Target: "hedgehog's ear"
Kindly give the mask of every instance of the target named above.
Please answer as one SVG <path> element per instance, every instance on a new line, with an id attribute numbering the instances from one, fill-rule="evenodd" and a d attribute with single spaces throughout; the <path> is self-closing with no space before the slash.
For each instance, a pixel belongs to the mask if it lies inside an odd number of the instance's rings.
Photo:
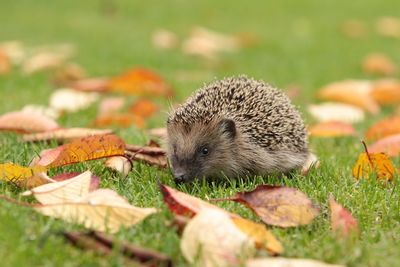
<path id="1" fill-rule="evenodd" d="M 222 119 L 219 124 L 222 131 L 222 132 L 227 134 L 230 138 L 234 138 L 236 135 L 236 126 L 234 121 L 230 119 Z"/>

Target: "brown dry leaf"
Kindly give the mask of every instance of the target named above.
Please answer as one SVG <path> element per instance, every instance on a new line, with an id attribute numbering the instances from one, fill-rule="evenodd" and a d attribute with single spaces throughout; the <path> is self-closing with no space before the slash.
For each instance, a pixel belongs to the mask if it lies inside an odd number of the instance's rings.
<path id="1" fill-rule="evenodd" d="M 357 179 L 366 178 L 367 180 L 372 173 L 376 173 L 377 179 L 388 180 L 392 180 L 394 175 L 396 171 L 392 163 L 388 157 L 385 153 L 377 153 L 369 151 L 364 142 L 365 152 L 361 153 L 357 161 L 352 170 L 353 176 Z"/>
<path id="2" fill-rule="evenodd" d="M 129 111 L 134 114 L 143 118 L 147 118 L 153 115 L 158 110 L 158 106 L 149 100 L 143 99 L 141 99 L 132 104 L 129 108 Z"/>
<path id="3" fill-rule="evenodd" d="M 171 88 L 163 78 L 156 73 L 150 70 L 139 68 L 134 68 L 120 75 L 115 77 L 110 80 L 110 84 L 111 90 L 118 91 L 126 94 L 130 94 L 142 96 L 161 96 L 170 97 L 174 94 Z"/>
<path id="4" fill-rule="evenodd" d="M 352 125 L 347 123 L 336 121 L 326 121 L 328 122 L 323 122 L 309 127 L 309 135 L 315 137 L 335 137 L 348 136 L 352 136 L 356 135 L 356 131 Z"/>
<path id="5" fill-rule="evenodd" d="M 126 148 L 125 155 L 130 159 L 133 161 L 142 161 L 148 164 L 158 166 L 162 168 L 166 168 L 168 164 L 166 153 L 162 148 L 151 146 L 143 146 L 131 145 L 127 145 Z"/>
<path id="6" fill-rule="evenodd" d="M 0 48 L 0 75 L 6 74 L 10 72 L 12 67 L 11 64 L 11 62 L 7 54 Z"/>
<path id="7" fill-rule="evenodd" d="M 354 123 L 359 122 L 364 120 L 364 111 L 361 109 L 352 105 L 345 104 L 339 103 L 333 103 L 327 102 L 329 103 L 325 103 L 317 105 L 310 105 L 308 108 L 309 113 L 316 119 L 321 122 L 332 121 L 340 121 L 346 123 Z"/>
<path id="8" fill-rule="evenodd" d="M 86 73 L 84 69 L 79 65 L 75 63 L 70 63 L 64 66 L 63 66 L 55 72 L 51 79 L 52 83 L 53 83 L 58 86 L 63 86 L 76 81 L 81 80 L 86 77 Z"/>
<path id="9" fill-rule="evenodd" d="M 125 142 L 117 136 L 109 134 L 110 135 L 97 135 L 74 140 L 70 143 L 61 146 L 50 150 L 43 154 L 39 161 L 36 163 L 39 165 L 51 167 L 55 167 L 91 160 L 119 155 L 123 155 L 125 150 Z"/>
<path id="10" fill-rule="evenodd" d="M 353 20 L 349 20 L 344 23 L 342 29 L 345 35 L 351 38 L 360 38 L 365 36 L 366 34 L 365 24 L 361 21 L 352 19 Z"/>
<path id="11" fill-rule="evenodd" d="M 387 154 L 388 156 L 393 157 L 400 155 L 400 134 L 396 134 L 394 135 L 388 136 L 384 138 L 377 141 L 369 147 L 369 151 L 372 153 L 377 153 L 382 152 Z"/>
<path id="12" fill-rule="evenodd" d="M 178 38 L 175 33 L 172 32 L 165 29 L 159 29 L 155 31 L 154 31 L 152 35 L 152 43 L 155 48 L 166 50 L 176 48 L 178 44 Z"/>
<path id="13" fill-rule="evenodd" d="M 266 224 L 284 227 L 290 227 L 308 224 L 319 214 L 319 210 L 306 195 L 297 189 L 282 186 L 260 185 L 252 191 L 246 192 L 241 192 L 232 197 L 219 199 L 215 200 L 229 200 L 245 204 L 248 207 L 254 211 Z"/>
<path id="14" fill-rule="evenodd" d="M 109 90 L 110 88 L 110 82 L 108 78 L 100 77 L 96 77 L 98 78 L 91 78 L 83 79 L 69 83 L 69 87 L 75 90 L 87 92 L 104 92 Z"/>
<path id="15" fill-rule="evenodd" d="M 9 181 L 15 183 L 21 187 L 29 187 L 27 188 L 33 187 L 47 183 L 52 181 L 44 173 L 47 172 L 47 168 L 40 166 L 27 167 L 21 166 L 17 164 L 11 163 L 4 163 L 0 165 L 0 180 Z"/>
<path id="16" fill-rule="evenodd" d="M 238 217 L 231 218 L 231 219 L 237 228 L 246 234 L 254 241 L 257 248 L 267 250 L 270 254 L 275 255 L 283 253 L 283 248 L 281 244 L 271 232 L 266 229 L 265 225 L 259 224 L 249 220 Z"/>
<path id="17" fill-rule="evenodd" d="M 122 226 L 129 227 L 138 223 L 148 216 L 158 211 L 154 208 L 141 208 L 130 205 L 126 199 L 118 195 L 116 192 L 109 189 L 99 189 L 81 197 L 77 196 L 74 201 L 41 205 L 34 206 L 35 210 L 47 216 L 62 219 L 68 222 L 82 224 L 87 228 L 103 232 L 108 231 L 111 233 L 117 232 Z"/>
<path id="18" fill-rule="evenodd" d="M 23 141 L 28 142 L 42 141 L 46 141 L 55 140 L 59 142 L 64 141 L 69 141 L 75 139 L 97 135 L 102 135 L 111 134 L 113 131 L 110 129 L 100 129 L 80 128 L 68 128 L 64 129 L 59 129 L 51 131 L 41 133 L 29 134 L 23 134 Z"/>
<path id="19" fill-rule="evenodd" d="M 342 265 L 329 264 L 315 260 L 311 259 L 288 258 L 282 258 L 276 257 L 278 258 L 257 258 L 251 259 L 246 262 L 245 267 L 344 267 L 346 266 Z"/>
<path id="20" fill-rule="evenodd" d="M 397 68 L 394 63 L 390 58 L 385 55 L 381 53 L 372 53 L 367 56 L 364 60 L 362 64 L 362 67 L 365 73 L 370 74 L 386 75 L 387 76 L 392 75 L 396 72 Z"/>
<path id="21" fill-rule="evenodd" d="M 96 119 L 93 123 L 94 126 L 99 127 L 105 127 L 114 126 L 126 128 L 131 126 L 134 125 L 138 128 L 144 128 L 145 126 L 145 122 L 143 118 L 134 114 L 130 113 L 119 113 L 121 114 L 116 114 L 102 115 L 97 118 Z"/>
<path id="22" fill-rule="evenodd" d="M 202 57 L 209 60 L 213 60 L 217 59 L 219 53 L 224 52 L 233 52 L 238 50 L 241 46 L 241 42 L 237 37 L 224 34 L 220 33 L 201 27 L 196 27 L 192 29 L 189 37 L 184 41 L 182 45 L 182 49 L 185 54 L 201 56 Z"/>
<path id="23" fill-rule="evenodd" d="M 100 117 L 106 115 L 114 114 L 118 112 L 124 107 L 125 103 L 125 98 L 121 97 L 106 97 L 100 102 L 99 106 L 99 110 L 98 114 Z"/>
<path id="24" fill-rule="evenodd" d="M 122 174 L 123 177 L 127 176 L 129 172 L 130 172 L 132 168 L 132 164 L 131 163 L 126 157 L 120 156 L 115 156 L 113 157 L 107 158 L 107 160 L 105 162 L 105 166 L 109 168 L 113 169 Z"/>
<path id="25" fill-rule="evenodd" d="M 351 213 L 336 202 L 331 194 L 329 197 L 329 204 L 331 212 L 331 223 L 332 231 L 339 237 L 346 237 L 352 234 L 357 236 L 359 232 L 357 220 L 353 217 Z"/>
<path id="26" fill-rule="evenodd" d="M 400 19 L 395 17 L 380 17 L 376 22 L 376 27 L 377 33 L 383 36 L 387 37 L 396 38 L 400 38 Z"/>
<path id="27" fill-rule="evenodd" d="M 255 243 L 248 235 L 239 230 L 233 222 L 228 214 L 212 209 L 206 209 L 199 212 L 187 225 L 184 230 L 182 235 L 180 247 L 183 255 L 188 262 L 197 266 L 212 267 L 235 266 L 239 264 L 241 259 L 250 257 L 255 254 Z"/>
<path id="28" fill-rule="evenodd" d="M 379 121 L 374 124 L 367 130 L 366 135 L 365 135 L 368 140 L 374 140 L 389 136 L 391 135 L 400 134 L 400 116 L 390 116 L 392 117 L 385 118 Z"/>
<path id="29" fill-rule="evenodd" d="M 320 89 L 317 95 L 320 99 L 324 100 L 335 101 L 345 103 L 359 107 L 373 114 L 377 114 L 380 110 L 378 105 L 371 95 L 373 85 L 370 81 L 362 80 L 343 80 L 345 81 L 335 82 L 327 85 Z"/>
<path id="30" fill-rule="evenodd" d="M 49 103 L 50 107 L 51 107 L 59 111 L 74 112 L 87 108 L 96 101 L 98 100 L 98 93 L 93 93 L 81 92 L 71 89 L 66 88 L 62 89 L 59 89 L 52 93 L 50 97 Z"/>
<path id="31" fill-rule="evenodd" d="M 400 104 L 400 82 L 399 80 L 391 79 L 384 79 L 378 81 L 374 83 L 373 89 L 371 94 L 375 101 L 382 105 L 393 105 Z"/>
<path id="32" fill-rule="evenodd" d="M 159 184 L 160 191 L 163 195 L 164 201 L 167 205 L 171 212 L 177 215 L 182 215 L 188 217 L 192 217 L 196 214 L 205 209 L 216 209 L 220 212 L 224 212 L 228 213 L 228 212 L 216 206 L 204 201 L 200 199 L 177 190 L 162 184 Z"/>
<path id="33" fill-rule="evenodd" d="M 63 64 L 71 55 L 72 54 L 52 51 L 44 51 L 33 55 L 33 56 L 24 61 L 22 66 L 22 70 L 24 74 L 30 74 L 43 70 L 55 68 Z"/>
<path id="34" fill-rule="evenodd" d="M 49 183 L 36 187 L 21 194 L 25 196 L 34 195 L 37 200 L 42 204 L 53 204 L 67 202 L 71 202 L 75 201 L 78 197 L 83 197 L 89 194 L 89 190 L 91 181 L 92 174 L 89 170 L 85 172 L 67 180 Z"/>
<path id="35" fill-rule="evenodd" d="M 21 133 L 42 132 L 54 130 L 58 129 L 59 125 L 54 120 L 42 115 L 34 114 L 30 114 L 26 112 L 20 111 L 15 111 L 4 114 L 0 117 L 0 130 L 20 132 Z"/>

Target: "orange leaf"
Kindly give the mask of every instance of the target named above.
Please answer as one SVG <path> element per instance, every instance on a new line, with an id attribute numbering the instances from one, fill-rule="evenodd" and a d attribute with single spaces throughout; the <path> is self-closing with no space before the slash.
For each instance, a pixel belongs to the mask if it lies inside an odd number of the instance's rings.
<path id="1" fill-rule="evenodd" d="M 372 83 L 368 81 L 358 80 L 344 80 L 346 81 L 337 82 L 329 84 L 324 87 L 318 92 L 317 96 L 321 99 L 326 100 L 337 101 L 357 106 L 373 114 L 378 113 L 380 109 L 378 105 L 372 97 L 371 95 L 372 87 Z"/>
<path id="2" fill-rule="evenodd" d="M 126 113 L 122 113 L 120 114 L 116 114 L 102 115 L 95 120 L 93 124 L 97 127 L 106 127 L 114 125 L 119 127 L 123 127 L 126 128 L 132 126 L 130 125 L 134 125 L 139 128 L 143 128 L 145 125 L 144 119 L 141 117 L 134 114 Z"/>
<path id="3" fill-rule="evenodd" d="M 28 113 L 28 112 L 17 111 L 15 112 L 10 112 L 0 116 L 0 130 L 14 131 L 23 133 L 40 132 L 50 131 L 59 128 L 59 125 L 53 120 L 43 115 L 35 114 Z"/>
<path id="4" fill-rule="evenodd" d="M 106 91 L 110 89 L 110 84 L 109 79 L 105 78 L 99 77 L 97 78 L 93 78 L 83 79 L 70 83 L 69 86 L 70 87 L 76 90 L 90 92 L 102 92 Z"/>
<path id="5" fill-rule="evenodd" d="M 309 128 L 309 132 L 310 136 L 321 137 L 330 137 L 349 136 L 353 136 L 357 133 L 356 132 L 352 125 L 351 125 L 347 123 L 336 121 L 330 121 L 326 122 L 323 122 L 316 125 L 314 125 Z"/>
<path id="6" fill-rule="evenodd" d="M 124 154 L 125 148 L 125 144 L 122 139 L 114 135 L 96 135 L 75 140 L 70 143 L 61 146 L 47 151 L 37 163 L 38 165 L 54 167 L 96 159 Z"/>
<path id="7" fill-rule="evenodd" d="M 392 116 L 379 121 L 373 125 L 367 130 L 366 137 L 369 140 L 373 140 L 396 134 L 400 134 L 400 116 Z"/>
<path id="8" fill-rule="evenodd" d="M 399 80 L 391 79 L 386 79 L 375 82 L 371 94 L 375 101 L 382 105 L 389 105 L 400 104 L 400 82 Z"/>
<path id="9" fill-rule="evenodd" d="M 365 152 L 361 153 L 357 161 L 352 170 L 354 177 L 358 179 L 365 178 L 369 178 L 371 173 L 376 173 L 378 179 L 387 180 L 392 180 L 394 175 L 396 171 L 392 163 L 388 157 L 385 153 L 370 153 L 367 149 L 365 143 L 363 143 L 365 147 Z"/>
<path id="10" fill-rule="evenodd" d="M 129 109 L 130 112 L 138 116 L 145 118 L 149 117 L 155 113 L 158 109 L 157 105 L 150 101 L 145 99 L 143 99 L 134 103 Z"/>
<path id="11" fill-rule="evenodd" d="M 333 232 L 334 232 L 339 236 L 345 237 L 352 233 L 358 234 L 358 225 L 357 220 L 353 217 L 351 213 L 336 202 L 332 195 L 330 195 L 329 198 L 329 202 L 331 213 L 331 225 Z"/>
<path id="12" fill-rule="evenodd" d="M 149 70 L 139 68 L 135 68 L 124 73 L 119 76 L 113 78 L 110 82 L 110 86 L 112 90 L 119 91 L 128 94 L 140 95 L 155 96 L 165 96 L 169 97 L 172 96 L 172 91 L 168 84 L 157 74 Z"/>
<path id="13" fill-rule="evenodd" d="M 7 74 L 11 69 L 11 63 L 9 58 L 7 54 L 0 49 L 0 75 L 5 74 Z"/>
<path id="14" fill-rule="evenodd" d="M 391 59 L 386 56 L 386 55 L 379 53 L 375 53 L 368 55 L 364 60 L 362 64 L 363 69 L 365 73 L 371 74 L 392 75 L 396 72 L 396 67 Z"/>
<path id="15" fill-rule="evenodd" d="M 398 156 L 400 153 L 400 134 L 394 134 L 396 135 L 391 135 L 379 140 L 370 146 L 370 152 L 375 153 L 383 152 L 387 154 L 387 155 L 391 157 Z"/>

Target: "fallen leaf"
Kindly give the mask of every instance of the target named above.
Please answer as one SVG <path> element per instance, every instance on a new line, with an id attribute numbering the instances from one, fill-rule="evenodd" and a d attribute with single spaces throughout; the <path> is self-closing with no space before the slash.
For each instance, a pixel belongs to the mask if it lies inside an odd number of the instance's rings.
<path id="1" fill-rule="evenodd" d="M 374 54 L 369 54 L 364 60 L 362 64 L 362 67 L 365 73 L 370 74 L 387 75 L 385 76 L 393 75 L 396 71 L 397 69 L 395 65 L 391 59 L 385 55 L 381 53 L 372 53 Z"/>
<path id="2" fill-rule="evenodd" d="M 297 189 L 282 186 L 260 185 L 252 191 L 246 192 L 241 192 L 232 197 L 219 199 L 214 199 L 214 201 L 229 200 L 245 204 L 248 207 L 254 211 L 266 224 L 284 227 L 290 227 L 308 224 L 319 214 L 319 210 L 306 195 Z"/>
<path id="3" fill-rule="evenodd" d="M 166 168 L 168 164 L 166 153 L 162 148 L 151 146 L 143 146 L 131 145 L 127 145 L 126 147 L 125 156 L 127 156 L 130 160 L 135 161 L 141 161 L 146 163 L 152 165 L 158 166 L 162 168 Z"/>
<path id="4" fill-rule="evenodd" d="M 197 266 L 212 267 L 235 266 L 239 264 L 241 259 L 251 257 L 255 252 L 255 242 L 235 226 L 228 214 L 217 211 L 213 209 L 205 209 L 200 212 L 188 223 L 183 232 L 180 247 L 183 255 L 188 262 Z"/>
<path id="5" fill-rule="evenodd" d="M 82 174 L 83 173 L 75 172 L 65 172 L 67 173 L 63 173 L 53 176 L 51 179 L 57 182 L 59 182 L 67 180 L 75 177 Z M 92 173 L 90 181 L 89 192 L 95 191 L 95 190 L 99 189 L 100 185 L 100 178 L 97 176 L 93 174 Z"/>
<path id="6" fill-rule="evenodd" d="M 144 119 L 141 117 L 131 113 L 119 113 L 121 114 L 116 114 L 102 115 L 96 118 L 96 119 L 93 123 L 94 126 L 99 127 L 106 127 L 113 126 L 122 127 L 126 128 L 131 126 L 134 125 L 138 128 L 143 128 L 145 125 Z"/>
<path id="7" fill-rule="evenodd" d="M 266 229 L 265 225 L 259 224 L 249 220 L 238 217 L 233 217 L 231 219 L 237 228 L 246 234 L 254 241 L 257 248 L 267 250 L 270 254 L 275 255 L 283 253 L 283 248 L 281 244 L 271 232 Z"/>
<path id="8" fill-rule="evenodd" d="M 344 33 L 347 37 L 354 38 L 360 38 L 365 36 L 366 34 L 365 24 L 361 21 L 352 19 L 347 21 L 343 24 L 342 29 Z"/>
<path id="9" fill-rule="evenodd" d="M 138 223 L 148 216 L 158 211 L 154 208 L 140 208 L 130 205 L 128 201 L 110 189 L 99 189 L 81 197 L 76 197 L 74 201 L 53 204 L 37 205 L 33 208 L 38 212 L 50 217 L 62 219 L 68 222 L 73 223 L 82 224 L 87 228 L 103 232 L 109 231 L 111 233 L 117 232 L 122 226 L 129 227 Z"/>
<path id="10" fill-rule="evenodd" d="M 42 166 L 25 167 L 17 164 L 11 163 L 4 163 L 0 165 L 0 180 L 3 180 L 15 183 L 22 187 L 32 187 L 47 183 L 52 181 L 45 176 L 41 175 L 41 173 L 44 173 L 48 170 Z"/>
<path id="11" fill-rule="evenodd" d="M 34 105 L 30 104 L 31 105 L 26 105 L 20 110 L 25 113 L 30 114 L 30 116 L 34 116 L 35 115 L 40 116 L 44 116 L 50 118 L 54 120 L 58 119 L 60 115 L 60 112 L 50 107 L 38 105 Z"/>
<path id="12" fill-rule="evenodd" d="M 240 48 L 241 44 L 238 38 L 228 35 L 220 33 L 207 29 L 203 27 L 196 27 L 192 29 L 189 37 L 185 40 L 182 45 L 182 49 L 183 53 L 190 55 L 197 55 L 209 60 L 215 60 L 220 52 L 232 52 L 236 51 Z"/>
<path id="13" fill-rule="evenodd" d="M 124 241 L 116 240 L 112 237 L 101 233 L 92 231 L 88 233 L 70 232 L 65 232 L 64 237 L 74 245 L 82 249 L 87 250 L 91 250 L 103 255 L 109 255 L 116 252 L 129 259 L 141 262 L 147 266 L 159 266 L 172 267 L 172 263 L 171 259 L 162 253 L 145 248 L 134 245 Z"/>
<path id="14" fill-rule="evenodd" d="M 55 167 L 91 160 L 120 155 L 124 155 L 125 147 L 124 141 L 117 136 L 109 134 L 110 135 L 98 135 L 86 137 L 79 139 L 77 139 L 71 142 L 48 151 L 44 154 L 42 156 L 37 164 L 42 166 Z"/>
<path id="15" fill-rule="evenodd" d="M 374 124 L 367 130 L 366 135 L 365 135 L 368 140 L 374 140 L 389 136 L 391 135 L 400 134 L 400 116 L 390 116 L 392 117 L 385 118 L 379 121 Z"/>
<path id="16" fill-rule="evenodd" d="M 107 97 L 102 100 L 99 105 L 99 111 L 98 113 L 100 117 L 105 115 L 109 115 L 114 114 L 118 112 L 124 107 L 125 103 L 125 98 L 121 97 Z"/>
<path id="17" fill-rule="evenodd" d="M 27 142 L 44 141 L 56 140 L 57 142 L 63 141 L 77 139 L 90 136 L 101 135 L 111 134 L 113 130 L 107 129 L 100 129 L 80 128 L 67 128 L 63 129 L 59 129 L 45 132 L 41 133 L 29 134 L 23 134 L 23 140 Z"/>
<path id="18" fill-rule="evenodd" d="M 307 175 L 310 169 L 313 168 L 318 168 L 320 164 L 320 163 L 317 156 L 313 153 L 309 152 L 307 159 L 305 163 L 302 167 L 301 171 L 302 175 Z"/>
<path id="19" fill-rule="evenodd" d="M 373 84 L 369 81 L 363 80 L 343 80 L 345 81 L 335 82 L 327 85 L 320 89 L 317 94 L 318 97 L 323 100 L 336 101 L 356 106 L 361 108 L 373 114 L 377 114 L 380 110 L 379 106 L 372 97 L 371 94 L 373 88 Z"/>
<path id="20" fill-rule="evenodd" d="M 172 32 L 165 29 L 157 29 L 159 30 L 154 31 L 152 35 L 152 43 L 155 48 L 162 49 L 164 50 L 176 48 L 178 44 L 178 38 L 175 33 Z"/>
<path id="21" fill-rule="evenodd" d="M 70 82 L 68 86 L 73 89 L 75 90 L 87 92 L 104 92 L 109 90 L 110 88 L 110 82 L 108 78 L 98 77 L 96 78 L 90 78 L 78 80 L 79 81 Z"/>
<path id="22" fill-rule="evenodd" d="M 348 136 L 352 136 L 356 135 L 356 131 L 352 125 L 350 124 L 338 121 L 326 121 L 328 122 L 323 122 L 309 127 L 309 135 L 315 137 L 335 137 Z"/>
<path id="23" fill-rule="evenodd" d="M 25 59 L 26 53 L 26 49 L 20 42 L 16 41 L 6 41 L 8 42 L 4 42 L 0 43 L 0 50 L 4 52 L 11 61 L 12 65 L 18 65 Z"/>
<path id="24" fill-rule="evenodd" d="M 32 73 L 44 70 L 55 68 L 63 64 L 71 55 L 68 53 L 62 53 L 51 51 L 47 51 L 43 52 L 40 52 L 32 56 L 24 61 L 22 66 L 22 70 L 24 74 L 32 74 Z"/>
<path id="25" fill-rule="evenodd" d="M 115 77 L 110 80 L 110 84 L 111 90 L 118 91 L 123 93 L 136 95 L 143 96 L 160 96 L 171 97 L 173 94 L 172 90 L 163 78 L 154 72 L 147 69 L 135 68 Z"/>
<path id="26" fill-rule="evenodd" d="M 26 112 L 20 111 L 16 111 L 3 114 L 0 118 L 0 130 L 13 131 L 22 133 L 41 132 L 54 130 L 60 127 L 53 119 L 42 115 L 34 114 L 30 114 Z"/>
<path id="27" fill-rule="evenodd" d="M 116 156 L 108 158 L 107 159 L 105 162 L 105 166 L 109 168 L 113 169 L 122 174 L 123 177 L 126 177 L 128 175 L 132 168 L 132 164 L 131 163 L 126 157 L 120 156 Z"/>
<path id="28" fill-rule="evenodd" d="M 315 260 L 311 259 L 287 258 L 282 258 L 277 257 L 273 258 L 257 258 L 251 259 L 246 262 L 245 267 L 300 267 L 344 267 L 346 266 L 342 265 L 329 264 Z"/>
<path id="29" fill-rule="evenodd" d="M 373 89 L 371 93 L 373 98 L 375 99 L 375 101 L 382 105 L 395 105 L 400 104 L 400 82 L 399 80 L 391 79 L 384 79 L 378 81 L 374 83 Z"/>
<path id="30" fill-rule="evenodd" d="M 2 75 L 6 74 L 10 72 L 12 67 L 11 64 L 11 62 L 7 54 L 0 48 L 0 75 Z"/>
<path id="31" fill-rule="evenodd" d="M 368 179 L 371 173 L 376 173 L 377 179 L 388 180 L 392 180 L 395 172 L 395 169 L 387 155 L 384 153 L 377 153 L 369 151 L 368 150 L 364 142 L 363 143 L 365 149 L 365 153 L 361 153 L 357 161 L 352 170 L 353 176 L 357 179 L 365 178 Z"/>
<path id="32" fill-rule="evenodd" d="M 200 199 L 177 190 L 162 184 L 159 184 L 160 191 L 163 195 L 164 201 L 167 205 L 169 207 L 170 211 L 177 215 L 182 215 L 188 217 L 192 217 L 201 211 L 207 209 L 216 209 L 221 212 L 226 212 L 226 211 L 216 206 L 204 201 Z"/>
<path id="33" fill-rule="evenodd" d="M 166 140 L 167 136 L 167 132 L 166 128 L 155 128 L 147 130 L 148 134 L 158 138 Z"/>
<path id="34" fill-rule="evenodd" d="M 151 116 L 158 110 L 158 106 L 152 102 L 148 100 L 144 99 L 141 99 L 132 104 L 129 109 L 130 112 L 138 116 L 145 118 L 147 118 Z"/>
<path id="35" fill-rule="evenodd" d="M 376 22 L 375 26 L 378 34 L 379 34 L 385 37 L 398 38 L 400 38 L 400 19 L 395 17 L 380 17 Z"/>
<path id="36" fill-rule="evenodd" d="M 308 108 L 309 113 L 315 118 L 319 121 L 323 122 L 330 121 L 340 121 L 346 123 L 354 123 L 359 122 L 364 120 L 364 111 L 361 109 L 351 105 L 338 103 L 331 103 L 327 102 L 329 103 L 325 103 L 317 105 L 310 105 Z"/>
<path id="37" fill-rule="evenodd" d="M 36 199 L 36 200 L 42 204 L 53 204 L 69 202 L 73 202 L 80 197 L 84 197 L 88 195 L 91 181 L 92 174 L 89 170 L 72 178 L 62 181 L 55 182 L 49 183 L 33 188 L 29 191 L 25 191 L 22 195 L 26 196 L 33 195 Z"/>
<path id="38" fill-rule="evenodd" d="M 346 237 L 352 234 L 358 235 L 358 225 L 357 220 L 353 217 L 351 213 L 336 202 L 331 194 L 329 197 L 329 204 L 331 212 L 331 223 L 332 231 L 339 237 Z"/>
<path id="39" fill-rule="evenodd" d="M 71 89 L 66 88 L 62 89 L 57 89 L 50 97 L 49 103 L 51 107 L 59 111 L 74 112 L 84 109 L 88 108 L 92 104 L 98 99 L 98 93 L 93 93 L 81 92 Z"/>
<path id="40" fill-rule="evenodd" d="M 85 77 L 86 77 L 86 73 L 84 69 L 79 65 L 75 63 L 70 63 L 64 66 L 63 66 L 57 70 L 54 74 L 51 79 L 52 83 L 56 85 L 57 86 L 64 86 L 69 85 L 69 83 L 81 80 Z"/>
<path id="41" fill-rule="evenodd" d="M 382 152 L 387 154 L 388 156 L 393 157 L 400 155 L 400 134 L 394 134 L 396 135 L 391 135 L 381 139 L 377 141 L 369 147 L 369 151 L 372 153 L 377 153 Z"/>

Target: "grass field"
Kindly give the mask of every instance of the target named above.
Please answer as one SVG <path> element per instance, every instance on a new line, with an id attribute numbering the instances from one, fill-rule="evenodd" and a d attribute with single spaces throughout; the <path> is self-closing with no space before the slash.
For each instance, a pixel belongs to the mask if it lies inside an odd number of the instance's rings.
<path id="1" fill-rule="evenodd" d="M 302 95 L 295 100 L 303 111 L 308 123 L 312 122 L 305 109 L 307 104 L 315 102 L 314 92 L 325 83 L 348 78 L 373 78 L 363 73 L 360 67 L 362 59 L 370 52 L 384 52 L 396 62 L 400 62 L 400 40 L 379 37 L 374 30 L 374 21 L 383 15 L 399 16 L 400 2 L 395 0 L 379 1 L 321 1 L 317 0 L 265 1 L 117 1 L 109 0 L 93 1 L 0 1 L 0 41 L 18 40 L 32 46 L 66 42 L 76 45 L 77 54 L 74 60 L 85 68 L 91 76 L 108 76 L 117 74 L 133 66 L 144 66 L 159 72 L 173 85 L 177 96 L 174 101 L 181 101 L 204 82 L 230 75 L 244 73 L 283 88 L 291 84 L 298 84 L 303 88 Z M 239 191 L 252 189 L 259 183 L 282 184 L 300 189 L 321 206 L 321 214 L 311 225 L 290 229 L 272 228 L 273 233 L 281 240 L 285 248 L 284 257 L 302 257 L 351 266 L 400 266 L 400 189 L 397 181 L 385 187 L 372 181 L 356 182 L 351 174 L 351 168 L 362 149 L 358 137 L 322 140 L 311 139 L 310 145 L 320 159 L 322 166 L 305 177 L 298 175 L 291 179 L 281 179 L 274 177 L 258 177 L 251 181 L 240 180 L 219 185 L 200 183 L 178 186 L 179 189 L 202 198 L 227 196 Z M 65 230 L 81 229 L 80 227 L 42 216 L 27 208 L 0 201 L 0 266 L 119 266 L 127 264 L 119 255 L 103 257 L 87 252 L 83 252 L 65 243 L 58 233 Z M 157 176 L 162 182 L 174 187 L 171 174 L 139 163 L 125 180 L 104 168 L 102 162 L 88 162 L 61 169 L 77 171 L 91 170 L 102 178 L 101 186 L 114 189 L 138 206 L 162 208 L 162 212 L 147 219 L 139 225 L 119 232 L 116 238 L 161 251 L 172 257 L 177 266 L 188 266 L 179 250 L 179 236 L 164 223 L 171 217 L 163 202 L 156 184 Z M 248 32 L 258 39 L 256 45 L 222 57 L 224 63 L 211 66 L 196 58 L 183 55 L 179 49 L 166 52 L 154 49 L 150 41 L 154 29 L 164 28 L 174 31 L 181 37 L 186 36 L 192 27 L 198 25 L 226 33 Z M 16 70 L 9 75 L 0 77 L 0 114 L 20 108 L 27 104 L 46 104 L 53 89 L 46 74 L 22 75 Z M 336 241 L 330 230 L 327 196 L 329 192 L 358 219 L 361 232 L 360 239 L 352 244 Z M 50 145 L 20 143 L 15 135 L 0 133 L 0 162 L 11 161 L 25 166 L 40 151 Z M 64 126 L 87 126 L 94 118 L 98 108 L 94 106 L 87 110 L 63 117 L 59 122 Z M 341 26 L 347 19 L 358 19 L 366 23 L 367 35 L 360 39 L 352 39 L 342 35 Z M 133 128 L 116 131 L 128 143 L 144 144 L 148 137 L 143 132 Z M 251 219 L 258 220 L 250 211 L 236 203 L 220 203 L 223 207 Z M 6 183 L 0 183 L 0 193 L 19 199 L 21 189 Z M 362 132 L 375 121 L 392 111 L 386 108 L 380 115 L 370 117 L 355 127 Z M 184 81 L 177 78 L 177 72 L 199 73 L 200 79 Z M 162 127 L 167 113 L 163 112 L 149 122 L 149 127 Z M 167 100 L 161 103 L 167 111 L 169 104 Z M 55 169 L 49 174 L 60 173 Z M 396 158 L 395 162 L 398 167 L 400 163 Z"/>

